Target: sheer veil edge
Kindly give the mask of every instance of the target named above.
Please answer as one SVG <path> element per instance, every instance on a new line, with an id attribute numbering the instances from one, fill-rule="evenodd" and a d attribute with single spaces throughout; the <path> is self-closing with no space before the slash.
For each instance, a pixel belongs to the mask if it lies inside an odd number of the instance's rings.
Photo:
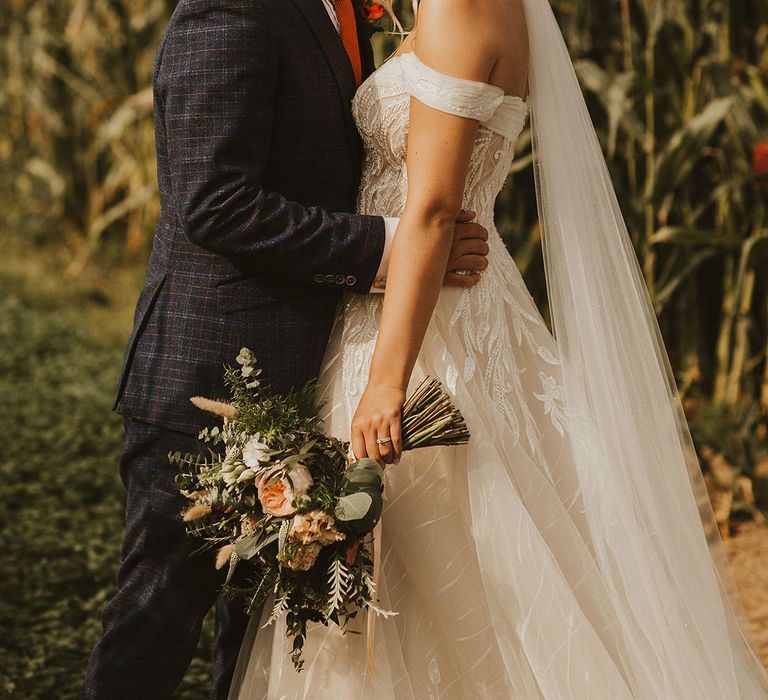
<path id="1" fill-rule="evenodd" d="M 643 697 L 642 688 L 654 685 L 650 676 L 666 666 L 662 655 L 667 654 L 680 669 L 667 668 L 669 688 L 685 689 L 690 674 L 709 679 L 709 686 L 730 698 L 756 698 L 768 695 L 768 677 L 749 640 L 745 618 L 716 523 L 653 308 L 570 57 L 548 0 L 524 0 L 530 50 L 529 99 L 535 177 L 551 318 L 560 354 L 572 445 L 596 556 L 622 621 L 631 673 L 629 685 Z"/>

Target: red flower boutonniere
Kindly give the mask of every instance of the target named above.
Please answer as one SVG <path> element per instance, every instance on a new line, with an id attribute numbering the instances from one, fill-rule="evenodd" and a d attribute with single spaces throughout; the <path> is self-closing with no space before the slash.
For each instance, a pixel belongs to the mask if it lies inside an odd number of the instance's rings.
<path id="1" fill-rule="evenodd" d="M 385 10 L 384 6 L 374 0 L 363 0 L 361 7 L 361 12 L 363 17 L 368 24 L 374 25 L 380 21 L 385 15 Z"/>

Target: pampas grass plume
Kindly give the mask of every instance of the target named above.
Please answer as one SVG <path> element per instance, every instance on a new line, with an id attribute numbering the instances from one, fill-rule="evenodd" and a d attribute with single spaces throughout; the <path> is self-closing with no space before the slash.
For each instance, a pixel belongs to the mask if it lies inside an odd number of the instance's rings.
<path id="1" fill-rule="evenodd" d="M 201 504 L 194 504 L 183 513 L 183 520 L 186 522 L 196 521 L 206 516 L 211 513 L 212 509 L 211 505 L 203 503 Z"/>
<path id="2" fill-rule="evenodd" d="M 189 400 L 198 408 L 207 412 L 229 419 L 234 419 L 237 415 L 237 411 L 236 407 L 228 403 L 209 399 L 203 397 L 195 396 Z"/>
<path id="3" fill-rule="evenodd" d="M 215 567 L 218 571 L 228 564 L 235 550 L 235 544 L 227 544 L 219 549 L 216 558 Z"/>

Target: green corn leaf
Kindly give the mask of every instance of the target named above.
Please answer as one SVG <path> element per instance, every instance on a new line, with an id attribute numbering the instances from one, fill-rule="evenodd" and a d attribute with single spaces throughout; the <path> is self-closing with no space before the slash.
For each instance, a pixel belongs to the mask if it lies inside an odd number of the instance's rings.
<path id="1" fill-rule="evenodd" d="M 702 157 L 702 150 L 711 140 L 716 130 L 731 110 L 736 98 L 729 96 L 713 100 L 684 126 L 673 134 L 657 161 L 654 187 L 650 197 L 653 202 L 658 204 L 666 197 L 673 195 L 675 190 L 691 176 Z"/>

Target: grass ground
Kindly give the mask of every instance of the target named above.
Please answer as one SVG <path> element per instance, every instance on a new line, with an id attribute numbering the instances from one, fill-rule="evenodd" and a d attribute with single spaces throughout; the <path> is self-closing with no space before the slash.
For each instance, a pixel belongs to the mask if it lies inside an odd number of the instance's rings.
<path id="1" fill-rule="evenodd" d="M 118 473 L 118 459 L 122 444 L 122 428 L 119 418 L 111 412 L 112 397 L 141 276 L 141 270 L 118 270 L 107 275 L 93 268 L 74 280 L 57 270 L 57 260 L 38 258 L 34 251 L 17 250 L 0 258 L 0 631 L 0 697 L 32 700 L 76 698 L 89 652 L 100 632 L 99 611 L 113 592 L 123 525 L 124 494 Z M 196 658 L 175 698 L 189 700 L 206 697 L 210 640 L 209 623 Z"/>
<path id="2" fill-rule="evenodd" d="M 77 697 L 88 654 L 100 631 L 99 611 L 113 591 L 122 531 L 123 492 L 116 467 L 122 444 L 122 425 L 110 408 L 125 341 L 129 332 L 141 269 L 104 272 L 93 267 L 75 279 L 59 271 L 57 261 L 26 248 L 0 256 L 0 631 L 0 697 L 27 700 L 64 700 Z M 768 662 L 768 526 L 748 524 L 726 544 L 764 662 Z M 175 700 L 194 700 L 206 697 L 211 632 L 209 619 L 196 657 Z"/>

